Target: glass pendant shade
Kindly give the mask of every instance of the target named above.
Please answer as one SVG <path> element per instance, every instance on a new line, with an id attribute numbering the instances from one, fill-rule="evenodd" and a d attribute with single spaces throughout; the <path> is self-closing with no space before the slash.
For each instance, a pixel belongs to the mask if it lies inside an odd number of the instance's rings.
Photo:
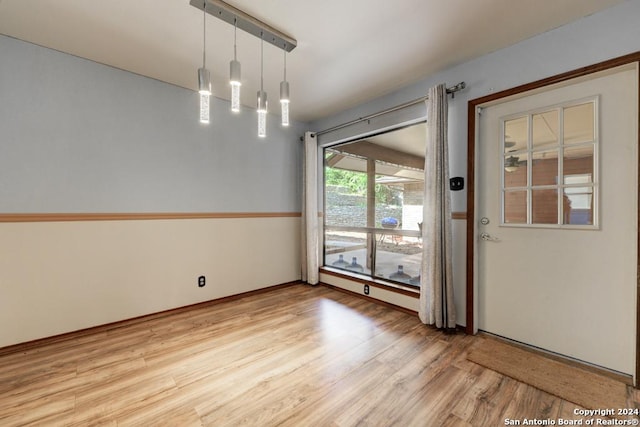
<path id="1" fill-rule="evenodd" d="M 266 126 L 267 104 L 267 93 L 261 90 L 257 94 L 257 101 L 258 123 L 258 137 L 266 137 Z"/>
<path id="2" fill-rule="evenodd" d="M 241 75 L 241 67 L 240 62 L 234 59 L 230 63 L 230 74 L 231 96 L 231 110 L 234 112 L 240 112 L 240 97 Z"/>
<path id="3" fill-rule="evenodd" d="M 280 92 L 281 114 L 281 122 L 282 126 L 289 126 L 289 83 L 286 81 L 282 81 L 280 84 Z"/>
<path id="4" fill-rule="evenodd" d="M 210 101 L 209 97 L 211 94 L 211 79 L 209 70 L 206 67 L 206 0 L 205 0 L 203 10 L 203 63 L 202 67 L 198 69 L 198 91 L 200 95 L 200 100 L 199 119 L 200 123 L 207 124 L 210 122 Z"/>
<path id="5" fill-rule="evenodd" d="M 198 68 L 198 79 L 200 99 L 200 122 L 204 124 L 208 124 L 210 120 L 210 111 L 209 98 L 211 91 L 210 72 L 205 68 Z"/>
<path id="6" fill-rule="evenodd" d="M 266 137 L 266 112 L 264 111 L 258 111 L 258 137 L 262 138 Z"/>
<path id="7" fill-rule="evenodd" d="M 289 101 L 281 101 L 281 122 L 282 126 L 289 126 Z"/>
<path id="8" fill-rule="evenodd" d="M 209 98 L 209 94 L 204 93 L 200 93 L 200 123 L 207 124 L 210 122 L 210 113 Z"/>

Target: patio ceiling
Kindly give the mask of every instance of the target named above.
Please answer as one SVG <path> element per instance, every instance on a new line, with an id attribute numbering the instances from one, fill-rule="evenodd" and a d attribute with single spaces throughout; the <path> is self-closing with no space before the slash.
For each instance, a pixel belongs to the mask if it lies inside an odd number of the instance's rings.
<path id="1" fill-rule="evenodd" d="M 393 184 L 424 181 L 424 157 L 426 124 L 419 124 L 356 141 L 338 145 L 327 149 L 332 154 L 326 158 L 326 165 L 334 168 L 365 173 L 367 172 L 367 159 L 376 160 L 376 175 L 383 175 L 375 180 L 379 184 Z"/>

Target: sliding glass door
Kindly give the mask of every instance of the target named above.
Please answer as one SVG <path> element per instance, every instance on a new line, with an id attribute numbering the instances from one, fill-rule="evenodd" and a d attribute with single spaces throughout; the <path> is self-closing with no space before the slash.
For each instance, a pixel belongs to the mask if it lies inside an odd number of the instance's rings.
<path id="1" fill-rule="evenodd" d="M 375 278 L 418 287 L 422 249 L 421 232 L 424 183 L 424 123 L 365 139 L 329 147 L 324 150 L 324 182 L 325 194 L 324 231 L 324 265 L 370 278 Z"/>

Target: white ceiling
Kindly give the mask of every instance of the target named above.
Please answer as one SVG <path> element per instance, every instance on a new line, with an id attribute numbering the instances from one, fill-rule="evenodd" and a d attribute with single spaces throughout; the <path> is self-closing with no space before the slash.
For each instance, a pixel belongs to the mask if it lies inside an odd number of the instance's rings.
<path id="1" fill-rule="evenodd" d="M 287 76 L 291 86 L 291 111 L 293 118 L 303 121 L 315 120 L 378 97 L 442 70 L 549 30 L 624 1 L 617 0 L 262 0 L 228 0 L 227 2 L 298 40 L 298 47 L 287 56 Z M 76 0 L 0 0 L 0 33 L 194 90 L 197 84 L 196 71 L 202 63 L 202 12 L 189 4 L 189 0 L 118 0 L 98 1 Z M 209 16 L 207 20 L 207 68 L 211 69 L 215 96 L 229 99 L 229 63 L 233 55 L 233 26 Z M 242 65 L 242 103 L 253 108 L 259 84 L 260 60 L 259 39 L 238 31 L 238 58 Z M 265 89 L 269 95 L 271 112 L 276 110 L 283 70 L 283 52 L 265 42 Z"/>

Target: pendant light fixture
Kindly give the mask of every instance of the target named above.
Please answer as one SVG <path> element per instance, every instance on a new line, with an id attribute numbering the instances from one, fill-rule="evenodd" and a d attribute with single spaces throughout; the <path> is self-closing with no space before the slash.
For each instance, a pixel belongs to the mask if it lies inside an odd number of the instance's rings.
<path id="1" fill-rule="evenodd" d="M 234 59 L 230 63 L 230 74 L 231 96 L 231 111 L 236 112 L 240 112 L 240 97 L 241 75 L 241 65 L 239 61 L 237 61 L 237 48 L 236 44 L 237 40 L 237 17 L 234 20 Z"/>
<path id="2" fill-rule="evenodd" d="M 263 50 L 263 46 L 264 40 L 262 32 L 261 34 L 261 64 L 260 91 L 257 92 L 257 102 L 258 124 L 258 137 L 266 138 L 266 127 L 267 105 L 267 95 L 263 88 L 263 61 L 264 55 Z"/>
<path id="3" fill-rule="evenodd" d="M 284 55 L 284 78 L 280 85 L 280 92 L 281 114 L 281 122 L 282 126 L 289 126 L 289 84 L 286 78 L 286 57 L 287 51 L 283 49 Z"/>
<path id="4" fill-rule="evenodd" d="M 251 15 L 227 3 L 228 0 L 189 0 L 190 5 L 203 11 L 205 17 L 203 51 L 203 65 L 198 70 L 198 81 L 200 96 L 200 122 L 209 124 L 209 101 L 211 94 L 211 76 L 206 67 L 206 15 L 208 14 L 234 26 L 234 52 L 233 59 L 230 63 L 231 107 L 232 112 L 240 112 L 241 65 L 237 58 L 237 30 L 240 29 L 253 36 L 260 38 L 261 45 L 260 82 L 260 89 L 257 93 L 258 136 L 262 138 L 266 137 L 267 115 L 267 94 L 264 90 L 264 42 L 269 43 L 285 52 L 284 63 L 284 78 L 280 86 L 280 96 L 283 126 L 289 126 L 289 85 L 286 75 L 286 53 L 291 52 L 297 45 L 297 41 L 288 35 Z"/>
<path id="5" fill-rule="evenodd" d="M 200 98 L 200 122 L 207 125 L 210 121 L 210 116 L 209 97 L 211 94 L 211 87 L 210 72 L 206 68 L 206 0 L 205 0 L 203 10 L 203 67 L 198 69 L 198 83 Z"/>

